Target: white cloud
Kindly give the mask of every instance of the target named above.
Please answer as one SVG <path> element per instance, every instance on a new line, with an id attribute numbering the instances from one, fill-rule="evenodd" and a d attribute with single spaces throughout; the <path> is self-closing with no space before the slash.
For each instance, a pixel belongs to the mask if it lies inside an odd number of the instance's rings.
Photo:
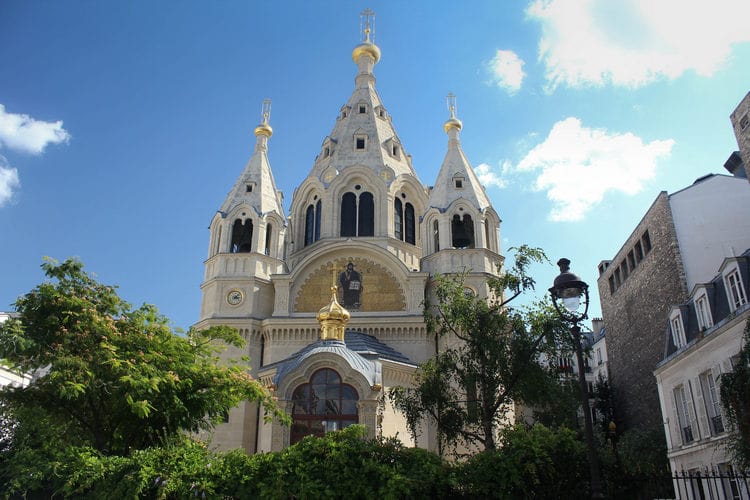
<path id="1" fill-rule="evenodd" d="M 525 74 L 523 70 L 524 61 L 518 57 L 515 52 L 507 50 L 497 50 L 494 58 L 487 64 L 488 68 L 492 75 L 493 83 L 512 94 L 520 90 Z"/>
<path id="2" fill-rule="evenodd" d="M 673 79 L 690 70 L 704 76 L 712 75 L 731 54 L 732 45 L 750 41 L 750 32 L 747 28 L 747 21 L 750 17 L 750 2 L 743 0 L 686 1 L 680 0 L 534 0 L 527 9 L 527 16 L 542 23 L 542 36 L 539 43 L 539 57 L 546 67 L 546 78 L 551 91 L 560 84 L 575 87 L 610 84 L 629 87 L 640 87 L 661 78 Z"/>
<path id="3" fill-rule="evenodd" d="M 67 142 L 70 137 L 69 133 L 63 128 L 63 121 L 49 122 L 37 120 L 27 115 L 6 112 L 4 105 L 0 104 L 0 145 L 11 149 L 33 154 L 41 154 L 47 145 Z"/>
<path id="4" fill-rule="evenodd" d="M 491 168 L 487 163 L 482 163 L 477 166 L 474 169 L 475 172 L 480 181 L 485 187 L 490 186 L 495 186 L 499 188 L 504 188 L 506 185 L 505 181 L 497 174 L 491 170 Z"/>
<path id="5" fill-rule="evenodd" d="M 644 182 L 653 178 L 658 160 L 669 155 L 674 144 L 673 140 L 658 140 L 647 143 L 631 133 L 610 133 L 605 130 L 583 127 L 579 118 L 570 117 L 555 124 L 546 139 L 531 150 L 515 168 L 520 172 L 534 172 L 537 176 L 534 187 L 538 191 L 546 191 L 547 197 L 553 205 L 549 218 L 556 221 L 574 221 L 583 219 L 587 212 L 601 202 L 606 192 L 621 192 L 628 195 L 633 195 L 643 190 Z"/>
<path id="6" fill-rule="evenodd" d="M 4 156 L 0 155 L 0 208 L 11 200 L 14 193 L 14 189 L 18 188 L 20 185 L 17 169 L 11 168 Z"/>

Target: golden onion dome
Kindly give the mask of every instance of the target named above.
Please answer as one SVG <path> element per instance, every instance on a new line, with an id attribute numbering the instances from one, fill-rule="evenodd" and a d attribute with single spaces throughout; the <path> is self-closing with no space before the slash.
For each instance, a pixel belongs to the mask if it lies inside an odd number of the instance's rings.
<path id="1" fill-rule="evenodd" d="M 254 131 L 255 136 L 263 135 L 267 137 L 271 137 L 273 133 L 272 127 L 266 123 L 264 122 L 257 126 Z"/>
<path id="2" fill-rule="evenodd" d="M 451 129 L 455 129 L 459 131 L 462 129 L 462 121 L 454 117 L 450 117 L 444 124 L 444 129 L 446 133 L 450 131 Z"/>
<path id="3" fill-rule="evenodd" d="M 351 315 L 350 312 L 338 303 L 336 295 L 337 288 L 332 286 L 331 290 L 332 294 L 331 302 L 319 310 L 319 311 L 316 317 L 319 322 L 328 321 L 339 321 L 348 322 Z"/>
<path id="4" fill-rule="evenodd" d="M 358 59 L 364 55 L 368 55 L 373 59 L 375 63 L 378 63 L 381 55 L 381 52 L 378 46 L 368 41 L 366 41 L 354 47 L 352 54 L 352 58 L 355 63 L 357 63 Z"/>

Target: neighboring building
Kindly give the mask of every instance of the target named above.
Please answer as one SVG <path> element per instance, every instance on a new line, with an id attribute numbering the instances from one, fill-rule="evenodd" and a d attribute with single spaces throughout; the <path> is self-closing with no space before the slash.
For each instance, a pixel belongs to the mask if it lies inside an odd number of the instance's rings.
<path id="1" fill-rule="evenodd" d="M 737 142 L 740 148 L 739 155 L 741 157 L 744 168 L 744 177 L 750 180 L 750 91 L 743 99 L 730 116 L 731 121 Z"/>
<path id="2" fill-rule="evenodd" d="M 357 422 L 365 424 L 370 435 L 397 436 L 406 443 L 411 439 L 402 416 L 393 410 L 384 395 L 389 387 L 410 385 L 415 368 L 445 346 L 446 340 L 427 333 L 421 304 L 430 294 L 430 275 L 468 270 L 467 290 L 481 297 L 488 297 L 487 279 L 497 274 L 502 262 L 499 233 L 500 220 L 463 151 L 458 137 L 463 125 L 455 116 L 455 101 L 449 96 L 450 117 L 443 126 L 448 138 L 446 155 L 433 187 L 425 187 L 417 175 L 407 150 L 396 132 L 391 115 L 375 89 L 374 65 L 380 60 L 380 50 L 371 40 L 369 11 L 365 12 L 363 41 L 351 53 L 357 68 L 354 91 L 339 111 L 332 131 L 325 136 L 309 173 L 294 192 L 288 219 L 285 215 L 281 193 L 277 190 L 268 157 L 270 103 L 264 103 L 263 121 L 255 130 L 255 151 L 210 224 L 210 238 L 203 285 L 199 329 L 223 323 L 237 328 L 248 343 L 246 350 L 227 352 L 226 357 L 248 356 L 251 374 L 272 389 L 280 405 L 294 418 L 292 428 L 265 422 L 256 404 L 244 404 L 230 412 L 227 422 L 214 430 L 212 445 L 224 449 L 240 447 L 252 453 L 282 449 L 306 434 L 319 434 Z M 433 449 L 438 446 L 434 428 L 424 428 L 413 445 Z M 332 283 L 338 288 L 331 299 Z"/>
<path id="3" fill-rule="evenodd" d="M 592 378 L 595 382 L 599 380 L 609 381 L 608 364 L 608 359 L 606 341 L 606 330 L 603 319 L 595 317 L 592 321 L 592 342 L 589 358 L 590 365 L 592 368 Z"/>
<path id="4" fill-rule="evenodd" d="M 618 429 L 641 428 L 656 428 L 661 426 L 658 396 L 652 370 L 662 358 L 664 351 L 663 326 L 673 304 L 683 304 L 696 284 L 708 282 L 714 276 L 716 263 L 727 257 L 732 257 L 750 246 L 750 187 L 744 177 L 711 174 L 700 178 L 692 185 L 673 194 L 661 192 L 613 259 L 600 264 L 598 282 L 603 318 L 607 326 L 606 333 L 610 381 L 617 394 Z"/>
<path id="5" fill-rule="evenodd" d="M 733 360 L 742 348 L 745 325 L 750 318 L 750 248 L 740 256 L 724 258 L 714 279 L 694 285 L 686 302 L 671 306 L 668 317 L 662 324 L 662 342 L 666 346 L 664 356 L 655 371 L 671 470 L 675 472 L 705 473 L 715 468 L 714 472 L 725 474 L 732 471 L 726 445 L 728 424 L 722 409 L 719 390 L 721 374 L 732 371 Z M 724 498 L 748 498 L 748 487 L 723 479 Z M 698 498 L 708 498 L 710 485 L 700 480 L 694 480 L 693 488 Z"/>

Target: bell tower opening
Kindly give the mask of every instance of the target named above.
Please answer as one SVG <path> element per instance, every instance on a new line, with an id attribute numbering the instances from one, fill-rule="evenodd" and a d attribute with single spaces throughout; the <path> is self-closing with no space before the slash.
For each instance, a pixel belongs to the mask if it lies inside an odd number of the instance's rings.
<path id="1" fill-rule="evenodd" d="M 474 226 L 472 218 L 469 214 L 464 214 L 462 217 L 457 214 L 453 216 L 451 225 L 452 241 L 452 246 L 455 248 L 475 248 L 474 230 Z"/>
<path id="2" fill-rule="evenodd" d="M 233 225 L 231 241 L 231 247 L 230 249 L 231 253 L 248 253 L 252 251 L 252 247 L 253 225 L 252 220 L 248 219 L 243 223 L 240 219 L 236 219 Z"/>

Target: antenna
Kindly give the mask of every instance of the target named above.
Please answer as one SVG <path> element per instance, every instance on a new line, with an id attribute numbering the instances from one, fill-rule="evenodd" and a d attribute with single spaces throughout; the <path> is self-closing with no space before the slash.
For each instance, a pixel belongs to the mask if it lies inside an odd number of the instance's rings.
<path id="1" fill-rule="evenodd" d="M 270 116 L 271 108 L 271 101 L 269 98 L 265 98 L 263 102 L 262 108 L 263 124 L 268 124 Z"/>
<path id="2" fill-rule="evenodd" d="M 371 36 L 374 31 L 374 27 L 375 13 L 371 9 L 367 8 L 360 13 L 360 28 L 362 40 L 363 42 L 370 43 L 374 41 L 374 34 L 371 41 Z"/>
<path id="3" fill-rule="evenodd" d="M 450 118 L 456 118 L 455 114 L 456 112 L 456 97 L 453 93 L 449 93 L 446 98 L 447 104 L 448 109 L 450 114 Z"/>

